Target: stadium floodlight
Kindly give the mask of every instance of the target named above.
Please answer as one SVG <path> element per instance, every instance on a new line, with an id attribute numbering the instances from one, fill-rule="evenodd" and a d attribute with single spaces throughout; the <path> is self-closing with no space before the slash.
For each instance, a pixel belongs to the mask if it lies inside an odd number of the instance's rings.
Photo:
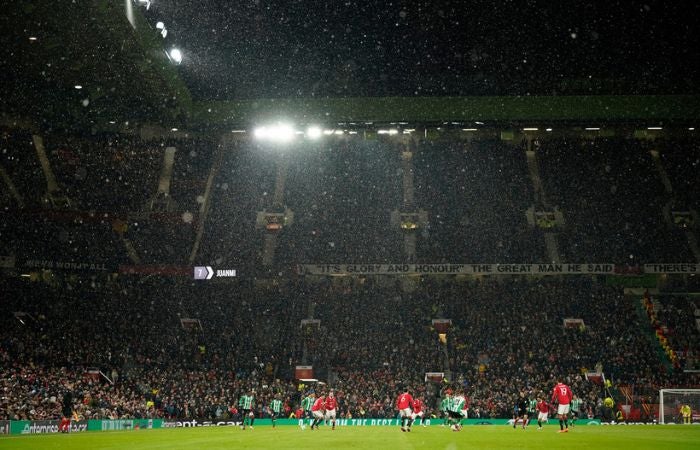
<path id="1" fill-rule="evenodd" d="M 344 131 L 342 130 L 335 130 L 334 133 L 336 135 L 343 135 L 344 133 Z"/>
<path id="2" fill-rule="evenodd" d="M 311 139 L 316 139 L 320 138 L 323 134 L 323 132 L 321 128 L 317 126 L 311 126 L 309 127 L 308 127 L 306 132 L 306 136 Z"/>
<path id="3" fill-rule="evenodd" d="M 177 132 L 178 130 L 179 129 L 174 127 L 170 129 L 172 130 L 171 131 L 173 132 Z"/>
<path id="4" fill-rule="evenodd" d="M 236 130 L 232 130 L 232 133 L 241 134 L 246 133 L 246 130 L 234 129 Z"/>
<path id="5" fill-rule="evenodd" d="M 600 129 L 600 127 L 586 127 L 585 130 L 590 131 L 599 131 Z"/>
<path id="6" fill-rule="evenodd" d="M 180 64 L 182 61 L 182 54 L 180 50 L 176 48 L 174 48 L 170 50 L 169 55 L 173 61 L 177 64 Z"/>
<path id="7" fill-rule="evenodd" d="M 538 128 L 536 127 L 527 127 L 523 128 L 523 131 L 538 131 Z"/>
<path id="8" fill-rule="evenodd" d="M 332 135 L 334 132 L 334 130 L 326 129 L 324 130 L 323 131 L 323 135 Z"/>
<path id="9" fill-rule="evenodd" d="M 546 130 L 544 131 L 551 132 L 552 132 L 553 129 L 551 128 L 546 128 Z"/>
<path id="10" fill-rule="evenodd" d="M 662 127 L 652 126 L 653 127 L 649 127 L 646 129 L 651 130 L 660 130 L 664 129 Z"/>
<path id="11" fill-rule="evenodd" d="M 37 39 L 38 38 L 34 36 L 30 36 L 29 39 L 31 41 L 36 41 Z"/>
<path id="12" fill-rule="evenodd" d="M 479 130 L 476 128 L 463 128 L 462 131 L 468 132 L 472 132 L 477 131 Z"/>
<path id="13" fill-rule="evenodd" d="M 695 129 L 695 127 L 689 127 L 688 130 L 690 131 L 694 131 Z"/>
<path id="14" fill-rule="evenodd" d="M 82 89 L 84 87 L 81 85 L 75 85 L 74 88 L 78 90 Z"/>
<path id="15" fill-rule="evenodd" d="M 280 143 L 284 143 L 293 140 L 296 134 L 295 130 L 291 125 L 282 123 L 270 126 L 263 126 L 259 127 L 254 130 L 254 135 L 257 139 Z"/>
<path id="16" fill-rule="evenodd" d="M 156 25 L 156 29 L 160 30 L 160 33 L 163 38 L 166 38 L 168 33 L 167 29 L 165 27 L 163 22 L 162 21 L 158 21 Z"/>

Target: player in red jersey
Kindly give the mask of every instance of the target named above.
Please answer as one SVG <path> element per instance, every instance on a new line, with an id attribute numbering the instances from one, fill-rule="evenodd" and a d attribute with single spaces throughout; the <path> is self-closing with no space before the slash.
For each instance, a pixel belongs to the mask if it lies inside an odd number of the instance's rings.
<path id="1" fill-rule="evenodd" d="M 538 430 L 542 430 L 542 422 L 547 422 L 548 420 L 549 404 L 539 397 L 537 399 L 536 409 L 538 412 Z"/>
<path id="2" fill-rule="evenodd" d="M 318 427 L 318 424 L 322 422 L 324 418 L 325 406 L 325 399 L 324 395 L 320 395 L 315 401 L 312 407 L 311 412 L 312 410 L 312 415 L 314 419 L 311 426 L 311 430 Z"/>
<path id="3" fill-rule="evenodd" d="M 399 411 L 399 414 L 401 418 L 401 430 L 405 432 L 406 431 L 411 431 L 412 419 L 412 412 L 411 408 L 413 405 L 414 400 L 410 393 L 408 388 L 405 388 L 403 393 L 399 395 L 396 402 L 396 406 Z"/>
<path id="4" fill-rule="evenodd" d="M 330 420 L 332 424 L 332 430 L 334 430 L 336 425 L 336 418 L 337 400 L 332 390 L 326 399 L 325 404 L 325 420 L 329 421 Z"/>
<path id="5" fill-rule="evenodd" d="M 552 393 L 552 403 L 558 404 L 557 410 L 560 426 L 560 432 L 568 432 L 568 415 L 572 398 L 572 390 L 565 384 L 564 384 L 560 378 Z"/>
<path id="6" fill-rule="evenodd" d="M 423 401 L 419 398 L 414 398 L 412 408 L 413 411 L 411 417 L 412 421 L 416 421 L 416 418 L 420 418 L 422 427 L 425 427 L 424 418 L 423 420 L 424 414 L 424 406 Z"/>

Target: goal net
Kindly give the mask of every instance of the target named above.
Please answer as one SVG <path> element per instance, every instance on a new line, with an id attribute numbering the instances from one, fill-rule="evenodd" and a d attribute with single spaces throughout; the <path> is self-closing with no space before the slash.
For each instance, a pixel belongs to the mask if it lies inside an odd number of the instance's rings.
<path id="1" fill-rule="evenodd" d="M 661 389 L 659 392 L 659 423 L 664 424 L 673 423 L 680 424 L 684 423 L 682 411 L 682 407 L 687 404 L 690 408 L 690 422 L 695 423 L 700 420 L 700 389 Z"/>

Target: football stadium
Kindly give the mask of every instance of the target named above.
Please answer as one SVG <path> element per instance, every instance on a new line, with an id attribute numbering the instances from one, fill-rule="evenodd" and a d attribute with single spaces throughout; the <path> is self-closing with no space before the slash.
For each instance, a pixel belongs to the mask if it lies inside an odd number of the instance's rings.
<path id="1" fill-rule="evenodd" d="M 700 133 L 700 7 L 679 2 L 577 2 L 381 1 L 257 0 L 251 2 L 147 0 L 65 1 L 12 2 L 0 15 L 0 449 L 421 448 L 608 448 L 621 449 L 700 448 Z"/>

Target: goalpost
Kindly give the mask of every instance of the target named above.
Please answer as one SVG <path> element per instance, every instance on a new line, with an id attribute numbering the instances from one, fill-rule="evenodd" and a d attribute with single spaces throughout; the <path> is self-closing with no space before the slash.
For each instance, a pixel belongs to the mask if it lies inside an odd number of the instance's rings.
<path id="1" fill-rule="evenodd" d="M 700 415 L 700 389 L 661 389 L 659 392 L 659 424 L 672 423 L 678 423 L 682 425 L 683 421 L 680 410 L 683 405 L 688 405 L 691 409 L 691 424 L 693 417 Z"/>

